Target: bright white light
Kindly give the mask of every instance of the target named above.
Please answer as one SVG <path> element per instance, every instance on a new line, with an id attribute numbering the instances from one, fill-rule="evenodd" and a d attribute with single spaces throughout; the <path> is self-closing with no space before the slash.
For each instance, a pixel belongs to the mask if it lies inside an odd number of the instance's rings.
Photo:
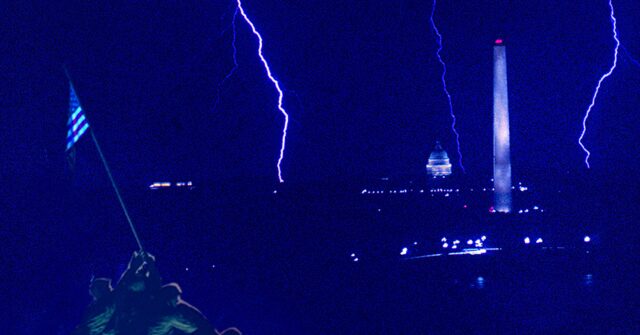
<path id="1" fill-rule="evenodd" d="M 482 241 L 485 241 L 486 240 L 486 236 L 483 235 L 481 238 Z"/>
<path id="2" fill-rule="evenodd" d="M 525 244 L 529 244 L 530 242 L 530 238 L 529 237 L 525 237 L 524 242 Z"/>
<path id="3" fill-rule="evenodd" d="M 457 252 L 451 252 L 447 254 L 449 255 L 481 255 L 486 253 L 487 251 L 484 249 L 464 249 L 463 251 Z"/>
<path id="4" fill-rule="evenodd" d="M 419 242 L 415 241 L 413 243 L 414 247 L 416 245 L 418 245 L 418 243 Z"/>
<path id="5" fill-rule="evenodd" d="M 449 244 L 448 246 L 448 243 L 445 242 L 442 246 L 444 248 L 448 248 Z"/>
<path id="6" fill-rule="evenodd" d="M 540 208 L 537 206 L 533 206 L 533 210 L 537 210 Z"/>
<path id="7" fill-rule="evenodd" d="M 585 243 L 588 243 L 592 240 L 591 239 L 589 236 L 585 236 L 583 240 L 584 240 Z"/>
<path id="8" fill-rule="evenodd" d="M 352 258 L 356 256 L 355 253 L 353 253 L 350 255 Z"/>
<path id="9" fill-rule="evenodd" d="M 358 262 L 359 260 L 359 258 L 354 258 L 353 260 L 354 262 Z"/>
<path id="10" fill-rule="evenodd" d="M 454 244 L 452 247 L 452 249 L 457 249 L 457 245 Z"/>
<path id="11" fill-rule="evenodd" d="M 400 255 L 404 256 L 405 255 L 407 254 L 408 250 L 406 247 L 402 249 Z"/>
<path id="12" fill-rule="evenodd" d="M 166 188 L 171 187 L 171 183 L 169 182 L 156 182 L 152 184 L 148 187 L 151 189 Z"/>
<path id="13" fill-rule="evenodd" d="M 543 239 L 542 238 L 538 238 L 536 241 L 536 245 L 537 244 L 543 243 Z"/>
<path id="14" fill-rule="evenodd" d="M 461 242 L 459 240 L 455 240 L 454 242 L 453 240 L 453 244 L 458 244 Z"/>
<path id="15" fill-rule="evenodd" d="M 441 240 L 441 242 L 446 242 L 447 240 L 444 236 Z"/>
<path id="16" fill-rule="evenodd" d="M 473 240 L 469 239 L 467 242 L 468 245 L 472 245 L 473 244 Z"/>

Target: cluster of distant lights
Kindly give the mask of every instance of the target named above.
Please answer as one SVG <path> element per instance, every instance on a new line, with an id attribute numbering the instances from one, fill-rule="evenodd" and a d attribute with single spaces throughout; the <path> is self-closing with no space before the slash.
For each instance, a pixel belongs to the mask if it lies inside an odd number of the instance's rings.
<path id="1" fill-rule="evenodd" d="M 527 208 L 523 209 L 519 209 L 517 213 L 520 214 L 525 214 L 537 212 L 544 212 L 544 209 L 543 209 L 538 206 L 533 206 L 531 209 Z"/>
<path id="2" fill-rule="evenodd" d="M 177 182 L 174 184 L 170 182 L 155 182 L 150 185 L 149 184 L 149 189 L 156 190 L 161 189 L 165 189 L 173 187 L 180 188 L 194 189 L 193 183 L 192 181 L 188 181 L 186 182 Z"/>
<path id="3" fill-rule="evenodd" d="M 422 258 L 437 257 L 445 255 L 449 255 L 453 256 L 460 255 L 480 255 L 485 254 L 489 251 L 502 250 L 499 248 L 488 248 L 483 245 L 488 238 L 484 235 L 479 238 L 473 239 L 469 239 L 464 243 L 459 239 L 457 239 L 450 241 L 444 236 L 440 241 L 442 249 L 452 250 L 447 252 L 416 256 L 411 258 Z M 409 247 L 403 247 L 400 252 L 400 256 L 407 256 L 411 253 Z M 413 242 L 413 246 L 418 246 L 418 241 Z"/>
<path id="4" fill-rule="evenodd" d="M 453 194 L 459 193 L 462 191 L 458 188 L 432 188 L 427 190 L 423 189 L 416 190 L 403 188 L 404 189 L 376 190 L 370 190 L 365 188 L 361 190 L 361 194 L 366 195 L 393 194 L 424 193 L 432 194 L 430 196 L 441 195 L 447 197 Z M 512 190 L 516 190 L 521 192 L 525 192 L 529 190 L 528 186 L 523 186 L 520 181 L 517 186 L 512 186 Z M 481 189 L 481 192 L 494 191 L 494 188 L 485 188 L 487 187 Z M 470 187 L 469 192 L 473 192 L 476 190 Z"/>
<path id="5" fill-rule="evenodd" d="M 518 186 L 512 186 L 511 188 L 512 190 L 516 190 L 521 192 L 525 192 L 529 190 L 530 189 L 526 186 L 522 185 L 522 182 L 518 182 Z M 485 188 L 487 187 L 483 188 L 482 189 L 483 192 L 492 191 L 492 192 L 495 191 L 495 188 Z M 472 188 L 471 187 L 470 191 L 473 192 L 476 190 Z M 494 182 L 494 180 L 492 177 L 491 182 Z"/>
<path id="6" fill-rule="evenodd" d="M 466 245 L 470 247 L 481 248 L 482 248 L 485 241 L 486 241 L 487 237 L 483 235 L 483 236 L 477 239 L 469 239 L 466 241 Z M 450 245 L 446 237 L 443 237 L 440 242 L 442 243 L 442 248 L 446 249 L 450 247 L 452 250 L 458 249 L 458 246 L 461 245 L 461 241 L 457 239 L 452 241 Z"/>
<path id="7" fill-rule="evenodd" d="M 489 251 L 499 251 L 503 248 L 487 247 L 483 246 L 488 238 L 484 235 L 479 238 L 474 239 L 472 238 L 462 241 L 459 239 L 450 240 L 445 237 L 440 238 L 440 246 L 443 252 L 430 254 L 421 255 L 410 257 L 412 259 L 436 257 L 447 255 L 453 256 L 460 255 L 481 255 L 485 254 Z M 523 238 L 522 243 L 526 245 L 533 244 L 543 245 L 544 241 L 542 237 L 533 238 L 528 236 Z M 409 257 L 411 253 L 411 247 L 406 246 L 401 248 L 399 255 L 403 257 Z M 350 257 L 353 262 L 357 262 L 360 260 L 355 253 L 351 253 Z M 587 235 L 583 237 L 583 243 L 589 243 L 593 240 Z M 411 244 L 415 247 L 419 244 L 416 240 Z M 558 249 L 565 249 L 562 247 L 558 247 Z"/>
<path id="8" fill-rule="evenodd" d="M 396 194 L 419 193 L 425 193 L 426 191 L 431 194 L 443 194 L 446 198 L 452 193 L 459 193 L 461 189 L 450 189 L 437 188 L 433 189 L 425 190 L 423 189 L 418 190 L 410 189 L 402 189 L 380 190 L 374 190 L 362 189 L 361 194 Z"/>
<path id="9" fill-rule="evenodd" d="M 527 236 L 523 239 L 523 243 L 526 244 L 531 244 L 533 239 Z M 587 235 L 583 237 L 583 242 L 586 243 L 590 243 L 591 241 L 591 237 Z M 540 237 L 539 237 L 535 240 L 535 244 L 541 244 L 544 242 L 542 238 Z"/>
<path id="10" fill-rule="evenodd" d="M 527 237 L 525 237 L 523 241 L 525 245 L 526 244 L 530 244 L 531 242 L 531 238 Z M 540 237 L 536 239 L 535 243 L 537 244 L 541 244 L 543 243 L 543 239 Z"/>

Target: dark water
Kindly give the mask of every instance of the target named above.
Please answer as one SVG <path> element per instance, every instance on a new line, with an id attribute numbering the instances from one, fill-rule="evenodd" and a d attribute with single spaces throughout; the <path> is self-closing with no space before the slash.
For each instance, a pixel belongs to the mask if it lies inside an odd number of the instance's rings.
<path id="1" fill-rule="evenodd" d="M 582 214 L 566 210 L 535 220 L 511 217 L 494 220 L 479 212 L 460 212 L 457 201 L 434 203 L 421 198 L 377 201 L 328 192 L 318 194 L 282 192 L 277 195 L 256 195 L 211 189 L 188 193 L 130 193 L 131 208 L 147 250 L 155 254 L 164 279 L 181 283 L 185 299 L 199 308 L 219 329 L 235 325 L 248 334 L 588 334 L 639 334 L 638 270 L 633 237 L 635 216 L 624 212 L 601 213 L 607 202 L 597 202 Z M 43 212 L 26 217 L 32 225 L 30 229 L 15 229 L 19 241 L 13 240 L 6 277 L 14 289 L 7 291 L 8 300 L 16 303 L 2 310 L 4 333 L 29 334 L 67 334 L 74 328 L 89 300 L 87 286 L 90 275 L 118 277 L 135 246 L 115 204 L 96 206 L 91 204 L 107 203 L 108 191 L 70 196 L 53 208 L 42 205 Z M 433 247 L 443 234 L 488 234 L 488 241 L 506 250 L 481 256 L 464 256 L 403 260 L 399 255 L 400 247 L 414 240 Z M 524 233 L 545 236 L 545 245 L 563 245 L 568 249 L 553 251 L 516 247 Z M 594 237 L 589 255 L 580 244 L 586 230 Z M 619 225 L 612 229 L 598 221 L 604 218 Z M 359 261 L 354 263 L 350 253 L 356 253 Z M 16 252 L 18 244 L 25 252 Z"/>

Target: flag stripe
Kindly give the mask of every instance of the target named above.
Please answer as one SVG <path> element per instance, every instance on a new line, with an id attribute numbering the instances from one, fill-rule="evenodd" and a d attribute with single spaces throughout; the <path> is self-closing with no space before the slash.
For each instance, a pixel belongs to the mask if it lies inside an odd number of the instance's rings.
<path id="1" fill-rule="evenodd" d="M 67 122 L 68 129 L 67 136 L 67 145 L 66 150 L 69 150 L 74 144 L 78 142 L 82 135 L 86 132 L 89 127 L 89 123 L 85 116 L 82 108 L 76 95 L 72 85 L 71 84 L 70 91 L 69 114 L 68 124 Z"/>
<path id="2" fill-rule="evenodd" d="M 77 115 L 82 114 L 83 117 L 82 109 L 79 105 L 78 106 L 70 117 L 68 123 L 68 125 L 74 122 L 75 122 L 75 119 L 79 116 Z"/>
<path id="3" fill-rule="evenodd" d="M 79 139 L 86 131 L 89 127 L 89 126 L 90 125 L 86 124 L 77 132 L 77 134 L 70 139 L 72 140 L 68 140 L 67 145 L 67 149 L 70 149 Z"/>
<path id="4" fill-rule="evenodd" d="M 77 121 L 74 121 L 74 123 L 72 127 L 72 130 L 75 132 L 82 124 L 86 123 L 85 121 L 86 119 L 84 115 L 81 115 Z"/>

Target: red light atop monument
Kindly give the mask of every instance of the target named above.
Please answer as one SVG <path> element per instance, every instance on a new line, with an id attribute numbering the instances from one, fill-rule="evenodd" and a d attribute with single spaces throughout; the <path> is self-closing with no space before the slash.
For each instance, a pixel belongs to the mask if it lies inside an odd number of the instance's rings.
<path id="1" fill-rule="evenodd" d="M 495 40 L 495 44 L 499 45 L 503 44 L 503 39 L 499 39 L 501 38 Z"/>

